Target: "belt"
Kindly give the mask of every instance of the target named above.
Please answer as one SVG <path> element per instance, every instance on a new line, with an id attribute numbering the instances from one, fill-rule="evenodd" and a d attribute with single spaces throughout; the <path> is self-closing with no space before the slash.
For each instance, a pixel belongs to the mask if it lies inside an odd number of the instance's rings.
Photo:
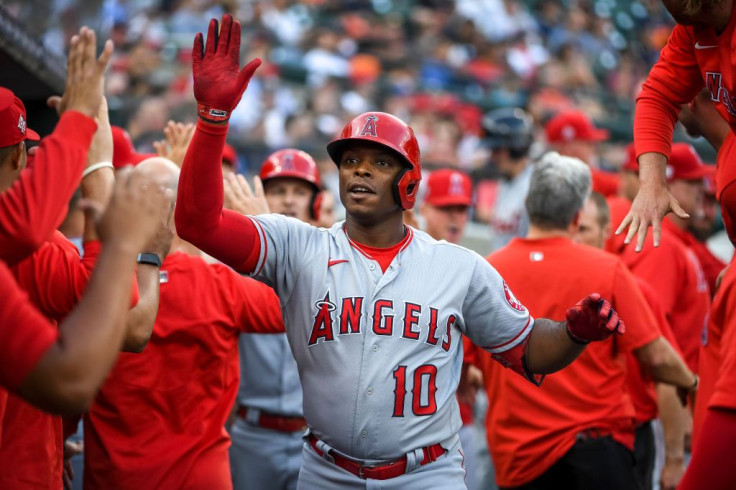
<path id="1" fill-rule="evenodd" d="M 256 425 L 264 428 L 281 432 L 295 432 L 304 431 L 307 427 L 306 420 L 302 417 L 292 417 L 273 414 L 261 411 L 258 416 L 257 421 L 254 421 Z M 248 412 L 248 408 L 244 406 L 240 406 L 237 411 L 237 416 L 243 419 L 249 421 L 247 417 Z"/>
<path id="2" fill-rule="evenodd" d="M 581 431 L 576 434 L 576 439 L 581 440 L 586 440 L 599 439 L 613 436 L 613 431 L 609 428 L 610 429 L 598 428 L 594 427 L 592 428 L 588 428 Z"/>
<path id="3" fill-rule="evenodd" d="M 386 480 L 400 476 L 405 474 L 407 465 L 407 456 L 403 457 L 388 463 L 377 465 L 364 465 L 340 455 L 333 451 L 328 451 L 329 455 L 332 459 L 334 464 L 358 477 L 362 479 Z M 419 466 L 423 466 L 435 461 L 441 456 L 447 452 L 439 443 L 431 446 L 420 448 L 424 456 Z M 311 432 L 308 439 L 311 446 L 318 455 L 324 457 L 324 452 L 317 447 L 318 439 Z"/>

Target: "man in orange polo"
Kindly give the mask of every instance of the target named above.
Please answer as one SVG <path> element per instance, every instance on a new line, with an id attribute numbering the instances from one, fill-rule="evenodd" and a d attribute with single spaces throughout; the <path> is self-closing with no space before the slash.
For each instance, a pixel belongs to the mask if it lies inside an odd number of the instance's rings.
<path id="1" fill-rule="evenodd" d="M 488 356 L 478 355 L 489 399 L 487 426 L 489 446 L 497 472 L 497 481 L 502 488 L 552 489 L 565 488 L 629 489 L 637 487 L 632 451 L 634 443 L 634 409 L 626 387 L 625 353 L 632 351 L 655 379 L 685 388 L 693 386 L 696 379 L 656 329 L 656 322 L 633 277 L 616 257 L 570 240 L 577 227 L 581 209 L 591 189 L 590 171 L 581 161 L 552 153 L 545 156 L 535 167 L 526 205 L 530 220 L 528 237 L 513 240 L 508 246 L 489 256 L 488 260 L 505 278 L 520 300 L 527 303 L 532 314 L 563 318 L 566 313 L 564 305 L 569 298 L 588 288 L 610 298 L 628 327 L 626 336 L 589 346 L 577 363 L 550 377 L 538 389 L 529 383 L 518 383 L 503 369 L 495 369 Z"/>

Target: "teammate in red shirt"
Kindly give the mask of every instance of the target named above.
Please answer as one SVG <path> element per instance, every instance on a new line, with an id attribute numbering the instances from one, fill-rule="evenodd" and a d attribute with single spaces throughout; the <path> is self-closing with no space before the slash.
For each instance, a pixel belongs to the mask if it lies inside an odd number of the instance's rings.
<path id="1" fill-rule="evenodd" d="M 284 330 L 278 298 L 268 286 L 240 275 L 220 264 L 208 264 L 201 258 L 176 251 L 168 255 L 162 266 L 159 309 L 152 337 L 145 351 L 139 354 L 122 354 L 85 419 L 85 488 L 96 489 L 192 488 L 225 489 L 232 487 L 228 457 L 229 437 L 224 427 L 239 387 L 238 337 L 240 332 L 278 333 Z M 178 168 L 169 161 L 155 157 L 136 166 L 135 172 L 149 175 L 162 185 L 175 189 L 178 179 Z"/>
<path id="2" fill-rule="evenodd" d="M 607 250 L 620 255 L 625 263 L 635 275 L 644 279 L 657 291 L 660 302 L 690 368 L 697 372 L 697 360 L 701 333 L 707 321 L 710 304 L 710 295 L 706 279 L 696 255 L 687 245 L 696 240 L 684 230 L 665 220 L 662 226 L 661 242 L 658 248 L 654 248 L 652 236 L 646 240 L 640 254 L 630 247 L 624 247 L 624 236 L 613 236 L 607 245 Z M 689 146 L 677 144 L 674 148 L 675 152 L 668 172 L 674 193 L 680 192 L 689 211 L 694 213 L 698 206 L 697 192 L 700 185 L 702 194 L 702 177 L 708 171 L 694 159 Z M 622 222 L 631 205 L 626 199 L 609 199 L 614 227 Z M 630 196 L 637 185 L 635 167 L 635 162 L 630 161 L 626 166 L 631 169 L 631 178 L 624 180 L 624 194 Z M 686 180 L 695 177 L 695 192 L 688 190 L 690 186 L 687 182 L 681 183 L 677 180 Z M 677 187 L 685 187 L 682 193 Z M 685 221 L 673 216 L 673 220 Z"/>
<path id="3" fill-rule="evenodd" d="M 734 62 L 732 50 L 736 20 L 732 0 L 663 0 L 664 4 L 677 23 L 660 55 L 660 59 L 651 70 L 637 100 L 634 129 L 634 136 L 642 186 L 630 212 L 619 228 L 618 233 L 629 227 L 626 244 L 638 233 L 637 250 L 642 249 L 648 227 L 652 225 L 655 246 L 660 243 L 661 219 L 670 211 L 682 218 L 688 217 L 675 197 L 669 193 L 666 184 L 666 167 L 670 152 L 674 128 L 681 106 L 692 101 L 704 87 L 707 91 L 711 101 L 725 121 L 729 123 L 732 132 L 736 125 L 736 108 L 732 99 L 736 91 L 736 80 L 733 72 Z M 721 203 L 725 222 L 731 224 L 736 216 L 736 186 L 731 185 L 736 179 L 736 167 L 729 161 L 733 145 L 724 143 L 720 150 L 718 161 L 717 197 Z M 730 135 L 726 142 L 733 142 L 734 138 Z"/>
<path id="4" fill-rule="evenodd" d="M 693 456 L 680 488 L 682 490 L 693 490 L 707 487 L 710 490 L 723 490 L 732 489 L 736 480 L 736 468 L 725 455 L 732 455 L 736 450 L 736 353 L 736 268 L 731 265 L 727 270 L 722 283 L 715 297 L 707 332 L 701 352 L 701 361 L 700 365 L 702 382 L 696 401 L 693 434 Z"/>
<path id="5" fill-rule="evenodd" d="M 78 412 L 88 407 L 97 389 L 110 369 L 121 346 L 125 332 L 123 318 L 128 308 L 136 252 L 156 231 L 158 214 L 154 213 L 165 201 L 163 192 L 149 187 L 145 188 L 140 178 L 123 175 L 115 190 L 112 201 L 98 225 L 101 240 L 106 246 L 101 253 L 84 297 L 72 314 L 63 322 L 58 330 L 30 305 L 25 294 L 20 291 L 4 264 L 0 263 L 1 308 L 0 323 L 3 341 L 0 345 L 0 386 L 18 394 L 42 409 L 55 413 Z"/>
<path id="6" fill-rule="evenodd" d="M 572 242 L 571 237 L 577 227 L 580 212 L 591 186 L 590 173 L 581 161 L 552 153 L 536 164 L 527 201 L 531 227 L 527 238 L 514 240 L 506 247 L 490 255 L 488 260 L 503 276 L 534 315 L 561 319 L 565 314 L 564 305 L 583 290 L 595 290 L 610 298 L 627 323 L 627 335 L 591 346 L 570 366 L 550 377 L 537 389 L 527 384 L 519 383 L 504 370 L 496 368 L 486 356 L 481 356 L 489 403 L 487 422 L 489 445 L 495 466 L 499 485 L 504 488 L 561 488 L 572 485 L 578 488 L 635 488 L 637 484 L 632 458 L 635 412 L 626 388 L 625 352 L 631 351 L 657 380 L 689 388 L 695 378 L 656 327 L 656 322 L 631 274 L 617 258 L 604 252 Z"/>
<path id="7" fill-rule="evenodd" d="M 634 452 L 636 471 L 642 485 L 642 490 L 651 489 L 655 483 L 660 483 L 664 489 L 674 488 L 684 472 L 684 442 L 687 414 L 672 386 L 661 384 L 656 387 L 651 377 L 639 362 L 633 353 L 626 354 L 627 372 L 627 385 L 634 405 L 636 430 Z M 575 235 L 575 241 L 600 249 L 604 248 L 607 239 L 611 236 L 612 230 L 609 207 L 602 194 L 592 193 L 580 214 L 578 230 Z M 657 328 L 680 356 L 679 348 L 658 299 L 656 291 L 643 279 L 636 277 L 637 283 L 657 322 Z M 664 446 L 656 435 L 657 429 L 653 426 L 660 410 L 664 435 Z M 664 467 L 659 463 L 664 459 Z"/>
<path id="8" fill-rule="evenodd" d="M 584 112 L 577 110 L 560 112 L 546 123 L 545 130 L 546 139 L 551 149 L 563 155 L 580 159 L 590 167 L 592 176 L 592 190 L 600 193 L 607 197 L 615 195 L 619 192 L 620 183 L 618 175 L 600 170 L 597 161 L 597 145 L 607 140 L 609 136 L 608 131 L 597 128 Z"/>

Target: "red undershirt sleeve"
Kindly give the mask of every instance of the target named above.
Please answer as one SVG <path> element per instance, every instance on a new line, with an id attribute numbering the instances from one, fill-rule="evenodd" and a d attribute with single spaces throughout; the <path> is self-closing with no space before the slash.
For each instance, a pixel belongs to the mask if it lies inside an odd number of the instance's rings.
<path id="1" fill-rule="evenodd" d="M 89 146 L 96 130 L 95 120 L 75 111 L 68 111 L 63 114 L 52 134 L 42 140 L 34 159 L 33 165 L 23 170 L 18 179 L 8 190 L 0 194 L 0 258 L 11 266 L 16 264 L 36 250 L 52 233 L 61 223 L 65 215 L 68 203 L 81 180 L 81 175 L 86 163 Z"/>
<path id="2" fill-rule="evenodd" d="M 704 85 L 694 51 L 694 41 L 686 27 L 676 25 L 666 45 L 661 52 L 659 61 L 654 65 L 637 98 L 634 125 L 634 137 L 637 157 L 642 154 L 650 152 L 661 153 L 669 158 L 674 128 L 682 104 L 690 103 Z"/>
<path id="3" fill-rule="evenodd" d="M 729 490 L 733 488 L 736 481 L 736 467 L 732 464 L 724 464 L 732 454 L 736 454 L 736 411 L 711 408 L 707 411 L 688 469 L 677 490 L 698 490 L 706 487 L 710 490 Z"/>
<path id="4" fill-rule="evenodd" d="M 229 126 L 216 126 L 207 124 L 199 120 L 182 166 L 175 215 L 177 232 L 180 237 L 226 264 L 243 273 L 251 273 L 255 268 L 260 252 L 260 241 L 255 225 L 250 218 L 229 210 L 223 209 L 223 198 L 222 152 Z"/>

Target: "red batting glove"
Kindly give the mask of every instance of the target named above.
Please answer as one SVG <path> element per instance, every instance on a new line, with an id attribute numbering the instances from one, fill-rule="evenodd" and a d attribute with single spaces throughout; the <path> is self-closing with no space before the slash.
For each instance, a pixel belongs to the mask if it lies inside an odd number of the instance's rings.
<path id="1" fill-rule="evenodd" d="M 240 70 L 241 27 L 239 21 L 234 21 L 232 15 L 226 14 L 223 18 L 221 28 L 218 35 L 218 23 L 216 19 L 210 20 L 205 49 L 203 45 L 202 33 L 196 33 L 193 49 L 193 70 L 194 94 L 198 104 L 198 116 L 209 122 L 222 122 L 228 120 L 233 109 L 237 106 L 255 71 L 262 62 L 257 57 Z"/>
<path id="2" fill-rule="evenodd" d="M 575 343 L 586 344 L 592 341 L 604 340 L 614 333 L 623 334 L 625 330 L 625 326 L 608 300 L 602 299 L 598 293 L 593 293 L 566 311 L 566 328 L 569 336 Z"/>

